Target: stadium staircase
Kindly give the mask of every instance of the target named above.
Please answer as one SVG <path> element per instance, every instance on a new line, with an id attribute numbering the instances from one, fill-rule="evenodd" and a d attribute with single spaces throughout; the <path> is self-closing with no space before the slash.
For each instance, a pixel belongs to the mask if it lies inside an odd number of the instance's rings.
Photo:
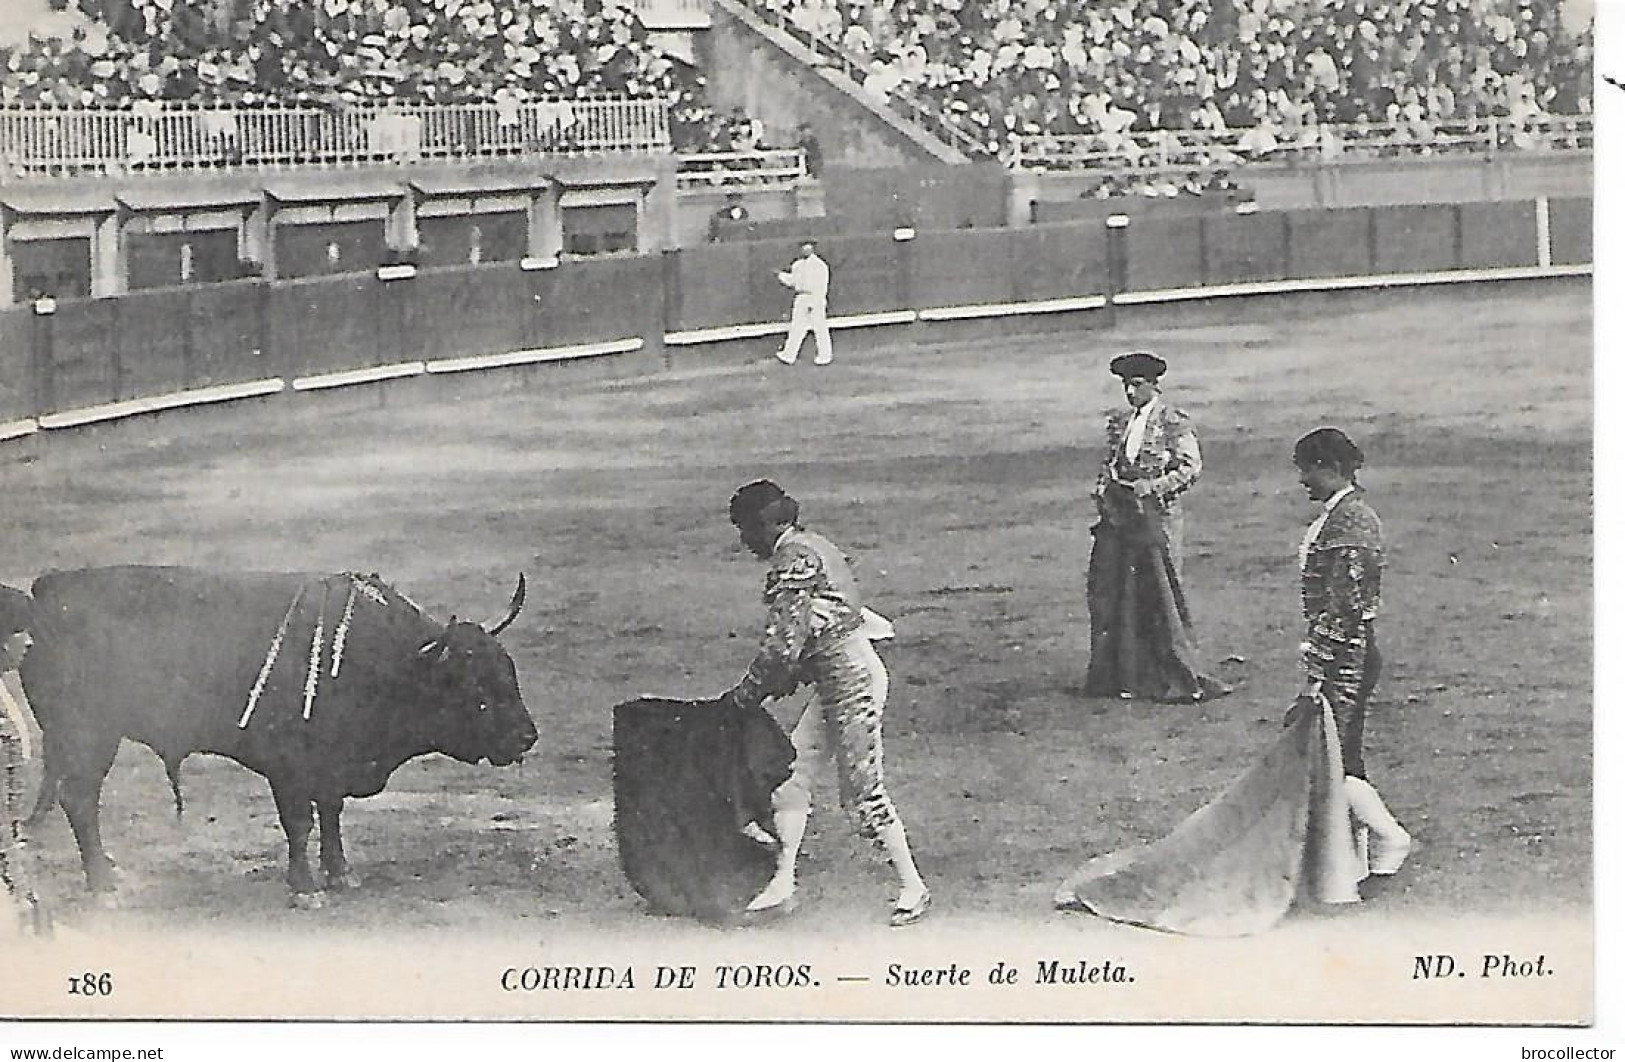
<path id="1" fill-rule="evenodd" d="M 737 105 L 754 115 L 770 116 L 779 125 L 809 124 L 819 138 L 829 162 L 858 166 L 969 163 L 977 150 L 976 140 L 931 108 L 900 93 L 881 99 L 862 86 L 867 70 L 837 45 L 816 37 L 793 25 L 782 12 L 741 0 L 711 0 L 711 22 L 707 73 L 712 103 L 720 107 Z"/>

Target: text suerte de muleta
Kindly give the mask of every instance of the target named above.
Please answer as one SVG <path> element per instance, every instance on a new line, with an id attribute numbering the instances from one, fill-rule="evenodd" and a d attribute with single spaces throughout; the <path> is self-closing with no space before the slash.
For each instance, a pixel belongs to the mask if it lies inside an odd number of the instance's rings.
<path id="1" fill-rule="evenodd" d="M 816 989 L 833 986 L 868 985 L 894 989 L 944 989 L 988 985 L 995 986 L 1084 987 L 1132 984 L 1136 979 L 1126 964 L 1116 959 L 1069 958 L 1031 960 L 1022 964 L 1012 961 L 924 965 L 890 962 L 881 971 L 861 970 L 826 971 L 810 963 L 715 963 L 704 965 L 645 964 L 576 964 L 513 966 L 502 969 L 498 982 L 502 991 L 515 993 L 636 990 L 683 991 L 702 989 L 732 991 Z"/>

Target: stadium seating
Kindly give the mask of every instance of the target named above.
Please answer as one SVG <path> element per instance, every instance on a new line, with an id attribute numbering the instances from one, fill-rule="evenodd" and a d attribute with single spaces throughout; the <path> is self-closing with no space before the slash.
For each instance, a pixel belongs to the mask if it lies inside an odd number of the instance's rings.
<path id="1" fill-rule="evenodd" d="M 1420 145 L 1446 124 L 1499 119 L 1516 144 L 1519 125 L 1548 116 L 1588 114 L 1594 34 L 1550 0 L 1114 0 L 1078 5 L 1059 0 L 752 0 L 863 62 L 865 87 L 881 98 L 905 93 L 938 109 L 990 155 L 1009 156 L 1018 137 L 1039 134 L 1124 136 L 1147 130 L 1247 130 L 1239 149 L 1253 158 L 1282 146 L 1331 140 L 1331 124 L 1376 123 L 1410 132 Z M 238 105 L 361 102 L 467 103 L 611 94 L 666 99 L 678 151 L 724 151 L 761 142 L 761 126 L 744 115 L 718 116 L 705 105 L 703 76 L 655 46 L 629 8 L 591 0 L 206 0 L 58 0 L 85 21 L 72 35 L 0 48 L 0 104 L 108 105 L 155 99 Z"/>
<path id="2" fill-rule="evenodd" d="M 867 89 L 883 97 L 902 91 L 934 102 L 995 154 L 1008 154 L 1015 136 L 1035 134 L 1120 134 L 1147 129 L 1250 130 L 1244 149 L 1256 156 L 1334 123 L 1401 123 L 1425 144 L 1434 124 L 1500 118 L 1513 127 L 1542 116 L 1588 114 L 1593 44 L 1591 27 L 1548 0 L 1113 0 L 1077 5 L 1058 0 L 753 0 L 760 6 L 783 14 L 804 31 L 821 35 L 868 64 Z"/>
<path id="3" fill-rule="evenodd" d="M 109 106 L 159 100 L 239 106 L 399 101 L 428 104 L 483 103 L 612 95 L 663 99 L 672 105 L 673 137 L 679 147 L 703 139 L 711 122 L 698 72 L 654 46 L 629 9 L 590 0 L 506 3 L 478 0 L 221 0 L 195 3 L 166 0 L 66 0 L 81 22 L 64 38 L 36 38 L 0 49 L 0 105 Z"/>

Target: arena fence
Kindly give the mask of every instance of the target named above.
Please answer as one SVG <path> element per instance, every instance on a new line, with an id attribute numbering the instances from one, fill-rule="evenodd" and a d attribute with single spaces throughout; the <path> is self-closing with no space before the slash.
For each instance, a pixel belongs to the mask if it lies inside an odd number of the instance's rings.
<path id="1" fill-rule="evenodd" d="M 611 0 L 610 6 L 626 6 L 632 9 L 646 28 L 652 30 L 666 30 L 678 28 L 706 28 L 710 26 L 711 7 L 710 0 Z"/>
<path id="2" fill-rule="evenodd" d="M 676 178 L 678 191 L 749 190 L 791 187 L 807 176 L 804 151 L 799 148 L 742 151 L 682 153 L 676 157 Z"/>
<path id="3" fill-rule="evenodd" d="M 0 167 L 12 176 L 217 171 L 272 167 L 357 165 L 362 163 L 492 159 L 531 155 L 669 152 L 668 106 L 654 99 L 585 98 L 459 105 L 360 104 L 338 107 L 222 107 L 156 102 L 113 108 L 10 105 L 0 107 Z"/>
<path id="4" fill-rule="evenodd" d="M 1511 153 L 1593 150 L 1593 124 L 1591 116 L 1541 116 L 1519 121 L 1489 115 L 1481 119 L 1441 122 L 1369 122 L 1312 126 L 1295 133 L 1239 128 L 1220 130 L 1130 130 L 1118 133 L 1018 136 L 1012 142 L 1011 168 L 1032 171 L 1083 170 L 1184 173 L 1259 162 L 1332 162 L 1347 159 L 1463 154 L 1490 157 Z"/>
<path id="5" fill-rule="evenodd" d="M 0 439 L 194 405 L 548 362 L 606 358 L 626 373 L 656 371 L 678 352 L 700 353 L 711 344 L 761 339 L 785 333 L 789 299 L 775 276 L 797 253 L 794 238 L 708 245 L 652 255 L 417 270 L 399 265 L 368 274 L 157 289 L 109 299 L 49 300 L 0 312 Z M 1117 308 L 1248 296 L 1588 275 L 1592 256 L 1591 201 L 1576 199 L 1128 219 L 997 229 L 895 232 L 829 237 L 819 247 L 832 269 L 831 314 L 835 329 L 918 327 L 987 319 L 1011 329 L 1045 316 L 1082 315 L 1076 323 L 1109 322 Z"/>

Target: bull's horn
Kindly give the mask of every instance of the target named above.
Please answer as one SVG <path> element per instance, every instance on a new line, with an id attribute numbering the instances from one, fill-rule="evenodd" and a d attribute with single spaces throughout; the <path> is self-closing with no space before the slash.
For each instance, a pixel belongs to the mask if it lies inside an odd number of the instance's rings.
<path id="1" fill-rule="evenodd" d="M 510 625 L 518 615 L 524 605 L 526 594 L 526 580 L 524 574 L 520 573 L 515 591 L 508 605 L 506 613 L 500 620 L 481 625 L 492 635 L 496 635 L 500 633 Z"/>

